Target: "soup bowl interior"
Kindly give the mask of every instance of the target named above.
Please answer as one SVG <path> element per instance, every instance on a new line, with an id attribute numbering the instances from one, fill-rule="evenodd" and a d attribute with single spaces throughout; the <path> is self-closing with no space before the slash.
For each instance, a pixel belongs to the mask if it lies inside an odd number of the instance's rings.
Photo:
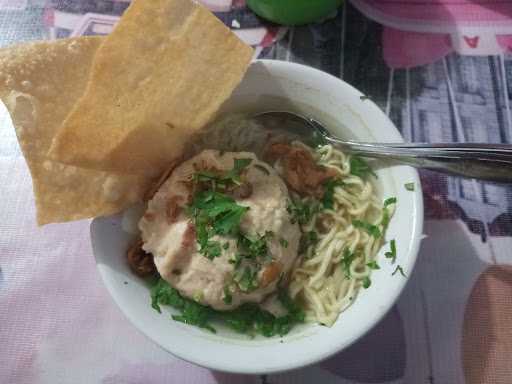
<path id="1" fill-rule="evenodd" d="M 91 225 L 91 240 L 98 269 L 107 288 L 116 303 L 131 322 L 148 337 L 167 351 L 183 359 L 216 370 L 248 374 L 277 372 L 313 364 L 346 348 L 372 328 L 395 303 L 413 270 L 422 232 L 423 212 L 421 188 L 417 172 L 409 167 L 378 162 L 376 169 L 378 192 L 382 198 L 397 197 L 398 203 L 386 235 L 386 240 L 395 239 L 397 247 L 397 262 L 394 266 L 384 256 L 390 245 L 385 244 L 376 257 L 382 269 L 373 272 L 371 288 L 361 289 L 353 303 L 330 328 L 316 324 L 304 324 L 294 328 L 287 336 L 267 338 L 261 337 L 250 338 L 218 325 L 216 334 L 171 320 L 173 310 L 162 306 L 162 315 L 151 308 L 149 287 L 146 282 L 131 273 L 126 262 L 125 254 L 134 237 L 138 212 L 134 209 L 115 216 L 96 218 Z M 235 112 L 252 113 L 271 110 L 289 110 L 313 117 L 324 124 L 333 133 L 343 138 L 365 141 L 390 142 L 402 141 L 400 134 L 384 113 L 371 101 L 354 88 L 339 79 L 309 67 L 285 62 L 260 60 L 253 63 L 243 81 L 223 108 L 221 115 Z M 397 264 L 404 269 L 406 277 L 392 274 Z M 411 192 L 404 187 L 408 183 L 414 183 L 415 189 Z"/>

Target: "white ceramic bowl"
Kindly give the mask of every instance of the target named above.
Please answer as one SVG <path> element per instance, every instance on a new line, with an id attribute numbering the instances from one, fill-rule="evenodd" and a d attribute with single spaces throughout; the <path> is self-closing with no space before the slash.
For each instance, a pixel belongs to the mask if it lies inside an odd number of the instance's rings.
<path id="1" fill-rule="evenodd" d="M 284 337 L 250 339 L 224 329 L 214 334 L 171 320 L 169 314 L 173 310 L 165 309 L 163 314 L 159 314 L 150 307 L 149 291 L 144 282 L 130 272 L 125 261 L 125 250 L 134 236 L 122 230 L 121 216 L 98 218 L 91 223 L 91 239 L 99 271 L 108 290 L 119 307 L 134 325 L 156 343 L 171 353 L 188 361 L 217 370 L 241 373 L 269 373 L 287 370 L 318 362 L 346 348 L 372 328 L 394 304 L 408 280 L 400 275 L 390 276 L 394 268 L 383 255 L 389 246 L 384 246 L 377 257 L 382 269 L 373 272 L 371 288 L 360 292 L 352 306 L 342 314 L 332 328 L 312 324 L 299 327 Z M 224 112 L 234 111 L 295 110 L 323 122 L 334 133 L 342 137 L 368 141 L 393 142 L 403 141 L 400 134 L 383 112 L 372 101 L 363 98 L 361 93 L 341 80 L 309 67 L 286 62 L 261 60 L 253 63 L 243 81 L 224 108 Z M 417 172 L 408 166 L 392 166 L 377 170 L 378 182 L 383 198 L 393 196 L 398 198 L 397 209 L 386 235 L 386 239 L 396 239 L 398 262 L 409 277 L 415 263 L 422 233 L 423 215 L 422 193 Z M 407 191 L 403 184 L 415 182 L 415 192 Z"/>

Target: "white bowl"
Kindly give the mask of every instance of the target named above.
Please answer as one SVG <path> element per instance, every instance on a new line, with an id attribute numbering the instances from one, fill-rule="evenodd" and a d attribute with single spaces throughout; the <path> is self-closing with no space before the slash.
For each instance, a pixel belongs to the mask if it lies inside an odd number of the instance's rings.
<path id="1" fill-rule="evenodd" d="M 395 267 L 383 255 L 390 246 L 384 245 L 377 258 L 382 269 L 373 272 L 371 287 L 360 292 L 352 306 L 343 312 L 332 328 L 311 324 L 300 326 L 284 337 L 250 339 L 224 329 L 215 334 L 171 320 L 168 308 L 161 315 L 150 307 L 149 291 L 143 281 L 132 274 L 126 264 L 125 252 L 133 236 L 122 229 L 121 215 L 111 217 L 97 218 L 91 223 L 91 240 L 99 271 L 108 290 L 119 307 L 134 325 L 156 343 L 171 353 L 188 361 L 216 370 L 249 374 L 278 372 L 316 363 L 346 348 L 372 328 L 394 304 L 408 280 L 399 274 L 390 276 Z M 286 62 L 261 60 L 253 63 L 241 84 L 224 108 L 224 112 L 245 110 L 254 111 L 290 109 L 315 118 L 325 124 L 334 133 L 342 137 L 368 141 L 393 142 L 403 141 L 401 135 L 383 112 L 370 100 L 361 97 L 361 93 L 343 81 L 313 68 Z M 379 187 L 383 198 L 394 196 L 398 198 L 397 208 L 386 235 L 387 239 L 397 239 L 397 264 L 401 264 L 408 277 L 412 272 L 419 247 L 423 221 L 423 206 L 421 189 L 417 172 L 408 166 L 391 166 L 377 170 Z M 414 182 L 415 191 L 406 191 L 404 184 Z"/>

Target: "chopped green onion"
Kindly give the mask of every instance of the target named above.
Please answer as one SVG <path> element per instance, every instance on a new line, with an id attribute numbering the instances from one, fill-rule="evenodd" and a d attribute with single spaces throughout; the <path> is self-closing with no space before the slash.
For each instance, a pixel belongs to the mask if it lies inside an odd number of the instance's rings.
<path id="1" fill-rule="evenodd" d="M 341 187 L 345 185 L 345 184 L 342 180 L 338 179 L 329 179 L 325 184 L 325 190 L 324 195 L 322 199 L 322 202 L 324 209 L 333 209 L 334 207 L 334 189 L 337 187 Z"/>
<path id="2" fill-rule="evenodd" d="M 364 221 L 358 220 L 353 220 L 352 223 L 353 226 L 364 230 L 370 235 L 376 238 L 378 238 L 381 236 L 381 232 L 377 226 Z"/>
<path id="3" fill-rule="evenodd" d="M 369 268 L 373 270 L 377 270 L 381 268 L 380 267 L 376 261 L 374 260 L 371 261 L 366 264 Z"/>
<path id="4" fill-rule="evenodd" d="M 395 239 L 394 239 L 390 241 L 390 251 L 385 253 L 386 258 L 391 259 L 391 263 L 395 263 L 397 255 L 396 248 L 396 243 Z"/>
<path id="5" fill-rule="evenodd" d="M 309 223 L 312 219 L 314 215 L 320 211 L 320 206 L 318 203 L 314 202 L 303 201 L 299 199 L 288 201 L 287 211 L 291 217 L 291 223 L 293 224 L 297 222 L 301 225 L 305 225 Z"/>
<path id="6" fill-rule="evenodd" d="M 350 173 L 353 175 L 363 178 L 369 175 L 371 175 L 375 177 L 377 177 L 377 176 L 373 171 L 366 161 L 362 158 L 356 155 L 352 155 L 350 158 Z"/>
<path id="7" fill-rule="evenodd" d="M 340 263 L 341 267 L 344 272 L 346 278 L 348 279 L 351 277 L 350 266 L 357 256 L 356 252 L 351 252 L 349 248 L 345 248 L 343 252 L 343 256 Z"/>
<path id="8" fill-rule="evenodd" d="M 396 197 L 393 197 L 386 199 L 383 204 L 384 208 L 388 207 L 390 205 L 395 204 L 397 203 L 397 199 Z"/>

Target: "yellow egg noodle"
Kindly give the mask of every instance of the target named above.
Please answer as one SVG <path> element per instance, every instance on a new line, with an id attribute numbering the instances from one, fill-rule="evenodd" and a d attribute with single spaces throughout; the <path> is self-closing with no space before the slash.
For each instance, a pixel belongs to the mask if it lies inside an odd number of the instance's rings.
<path id="1" fill-rule="evenodd" d="M 306 306 L 306 320 L 316 322 L 330 326 L 335 322 L 339 314 L 350 306 L 363 284 L 364 279 L 369 277 L 371 269 L 367 264 L 374 260 L 383 243 L 383 236 L 374 237 L 362 228 L 357 228 L 352 224 L 354 220 L 361 220 L 377 226 L 382 233 L 385 229 L 383 223 L 384 207 L 376 192 L 371 180 L 365 180 L 350 173 L 350 156 L 345 154 L 329 145 L 325 145 L 313 151 L 313 155 L 319 164 L 336 170 L 343 182 L 343 186 L 335 186 L 333 195 L 334 205 L 333 209 L 325 209 L 317 213 L 309 223 L 302 227 L 303 232 L 316 231 L 318 235 L 318 241 L 307 249 L 304 257 L 300 259 L 293 272 L 289 288 L 292 298 L 300 297 Z M 343 270 L 341 263 L 346 248 L 357 257 L 348 265 L 348 271 Z M 387 209 L 390 218 L 394 210 L 393 204 Z M 310 148 L 300 143 L 294 143 L 310 150 Z M 328 228 L 328 231 L 319 231 L 318 228 Z"/>

